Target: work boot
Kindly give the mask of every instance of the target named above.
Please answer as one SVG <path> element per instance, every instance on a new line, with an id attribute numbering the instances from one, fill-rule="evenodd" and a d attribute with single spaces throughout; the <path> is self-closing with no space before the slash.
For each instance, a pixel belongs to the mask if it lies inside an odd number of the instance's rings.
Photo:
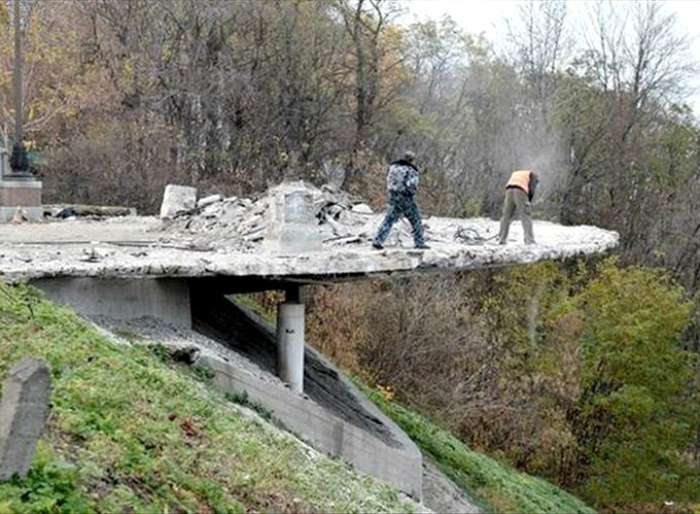
<path id="1" fill-rule="evenodd" d="M 415 246 L 416 249 L 426 250 L 431 248 L 430 247 L 424 243 Z"/>
<path id="2" fill-rule="evenodd" d="M 372 247 L 377 250 L 381 250 L 384 249 L 383 245 L 380 243 L 376 241 L 373 241 L 372 243 Z"/>

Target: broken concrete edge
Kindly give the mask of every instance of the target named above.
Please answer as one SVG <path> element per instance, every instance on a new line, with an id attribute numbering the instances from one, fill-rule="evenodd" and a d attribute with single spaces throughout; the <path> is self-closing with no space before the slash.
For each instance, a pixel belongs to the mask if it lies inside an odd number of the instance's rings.
<path id="1" fill-rule="evenodd" d="M 36 279 L 83 277 L 107 279 L 124 278 L 142 279 L 147 278 L 244 277 L 272 280 L 293 280 L 301 283 L 342 282 L 365 278 L 400 277 L 429 272 L 451 272 L 529 264 L 543 260 L 562 261 L 611 252 L 619 247 L 619 235 L 615 234 L 586 251 L 576 245 L 551 247 L 539 245 L 536 252 L 518 254 L 517 259 L 508 253 L 495 252 L 483 255 L 467 247 L 461 247 L 450 253 L 435 250 L 421 251 L 409 249 L 386 249 L 380 252 L 372 252 L 366 249 L 346 250 L 333 252 L 334 259 L 330 259 L 327 251 L 294 256 L 280 255 L 265 259 L 253 254 L 235 252 L 225 253 L 207 253 L 205 258 L 201 252 L 182 249 L 174 250 L 150 248 L 148 256 L 135 256 L 126 252 L 94 262 L 84 260 L 67 267 L 60 258 L 38 266 L 28 266 L 26 262 L 5 262 L 0 273 L 0 279 L 8 284 L 23 283 Z M 100 246 L 110 247 L 109 242 Z M 115 251 L 125 249 L 120 246 Z"/>

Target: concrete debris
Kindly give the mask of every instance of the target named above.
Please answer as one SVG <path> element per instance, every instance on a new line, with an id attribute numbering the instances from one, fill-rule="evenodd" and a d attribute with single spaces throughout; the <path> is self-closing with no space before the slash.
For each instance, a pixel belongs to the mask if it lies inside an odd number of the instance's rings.
<path id="1" fill-rule="evenodd" d="M 166 219 L 172 218 L 176 216 L 190 211 L 194 209 L 196 205 L 197 189 L 193 187 L 173 185 L 167 185 L 165 189 L 163 201 L 161 206 L 160 217 Z"/>
<path id="2" fill-rule="evenodd" d="M 11 220 L 12 225 L 13 224 L 19 224 L 24 223 L 28 221 L 28 219 L 25 212 L 24 211 L 21 207 L 17 207 L 17 208 L 13 217 Z"/>
<path id="3" fill-rule="evenodd" d="M 617 247 L 620 238 L 617 233 L 589 226 L 565 227 L 551 222 L 535 221 L 536 245 L 523 246 L 521 223 L 514 223 L 508 246 L 497 245 L 498 221 L 482 218 L 465 219 L 428 217 L 424 220 L 425 237 L 432 250 L 415 252 L 409 223 L 404 220 L 396 224 L 382 252 L 373 250 L 370 243 L 383 218 L 383 213 L 369 213 L 369 206 L 348 194 L 326 186 L 318 188 L 300 181 L 283 183 L 254 198 L 213 198 L 195 207 L 195 188 L 186 188 L 185 199 L 177 194 L 181 186 L 167 186 L 164 213 L 179 213 L 166 219 L 134 216 L 113 217 L 98 221 L 84 218 L 32 225 L 31 232 L 20 226 L 0 225 L 0 275 L 5 281 L 14 282 L 57 276 L 75 277 L 80 276 L 110 278 L 148 277 L 249 276 L 282 278 L 291 275 L 340 280 L 344 277 L 394 273 L 412 274 L 421 271 L 447 269 L 475 269 L 581 256 L 607 252 Z M 269 244 L 277 232 L 287 232 L 296 224 L 304 231 L 300 241 L 314 242 L 284 248 Z M 280 199 L 292 200 L 293 209 L 272 208 Z M 293 202 L 303 198 L 304 209 L 297 211 Z M 303 223 L 294 220 L 303 214 Z"/>
<path id="4" fill-rule="evenodd" d="M 201 199 L 197 203 L 197 208 L 204 208 L 212 204 L 222 201 L 223 197 L 219 194 L 214 194 Z"/>
<path id="5" fill-rule="evenodd" d="M 136 216 L 136 209 L 132 208 L 116 206 L 104 206 L 76 204 L 52 204 L 43 206 L 45 216 L 60 219 L 65 219 L 77 217 L 105 218 L 109 217 L 132 216 Z"/>
<path id="6" fill-rule="evenodd" d="M 214 203 L 187 216 L 177 217 L 164 231 L 174 237 L 184 237 L 198 244 L 205 244 L 213 247 L 249 251 L 254 248 L 253 243 L 277 238 L 276 232 L 283 230 L 284 216 L 277 211 L 284 210 L 282 202 L 298 193 L 311 208 L 311 217 L 303 222 L 311 229 L 305 232 L 306 239 L 318 239 L 311 234 L 325 241 L 334 241 L 336 247 L 342 238 L 351 238 L 341 242 L 347 244 L 370 240 L 377 225 L 368 216 L 372 215 L 372 209 L 365 203 L 358 202 L 347 193 L 325 186 L 320 189 L 302 181 L 285 182 L 271 189 L 263 196 L 250 200 L 233 198 Z M 317 245 L 303 243 L 299 244 L 307 250 Z M 294 204 L 288 210 L 293 217 Z M 288 251 L 303 251 L 300 249 L 291 249 Z M 304 211 L 300 216 L 306 216 Z"/>
<path id="7" fill-rule="evenodd" d="M 356 213 L 363 214 L 373 214 L 373 211 L 370 206 L 364 203 L 360 203 L 353 206 L 351 210 Z"/>

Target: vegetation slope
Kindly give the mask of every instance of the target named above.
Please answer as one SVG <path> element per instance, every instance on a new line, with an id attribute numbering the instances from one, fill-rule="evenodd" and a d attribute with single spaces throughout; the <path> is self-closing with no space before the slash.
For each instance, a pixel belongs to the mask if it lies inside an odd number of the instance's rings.
<path id="1" fill-rule="evenodd" d="M 209 391 L 199 376 L 165 361 L 147 348 L 114 345 L 69 310 L 51 304 L 32 289 L 0 286 L 0 379 L 4 379 L 11 364 L 28 354 L 44 358 L 50 364 L 53 378 L 52 408 L 48 426 L 28 478 L 0 484 L 0 513 L 144 513 L 181 512 L 212 513 L 265 512 L 412 512 L 417 505 L 403 500 L 396 491 L 368 477 L 359 476 L 342 463 L 327 458 L 248 411 Z"/>

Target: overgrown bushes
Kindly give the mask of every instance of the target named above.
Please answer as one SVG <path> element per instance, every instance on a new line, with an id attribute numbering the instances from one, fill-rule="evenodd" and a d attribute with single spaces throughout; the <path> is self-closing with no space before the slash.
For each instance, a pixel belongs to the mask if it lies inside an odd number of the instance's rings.
<path id="1" fill-rule="evenodd" d="M 435 417 L 471 446 L 507 460 L 523 470 L 548 478 L 605 509 L 656 508 L 665 500 L 691 504 L 700 501 L 700 468 L 692 453 L 700 409 L 695 380 L 697 355 L 684 349 L 681 339 L 694 307 L 684 292 L 661 271 L 638 267 L 621 268 L 614 258 L 597 263 L 569 267 L 548 263 L 497 272 L 470 273 L 457 279 L 431 277 L 376 286 L 338 286 L 315 295 L 311 336 L 323 335 L 324 350 L 374 384 L 391 388 L 398 398 Z"/>

